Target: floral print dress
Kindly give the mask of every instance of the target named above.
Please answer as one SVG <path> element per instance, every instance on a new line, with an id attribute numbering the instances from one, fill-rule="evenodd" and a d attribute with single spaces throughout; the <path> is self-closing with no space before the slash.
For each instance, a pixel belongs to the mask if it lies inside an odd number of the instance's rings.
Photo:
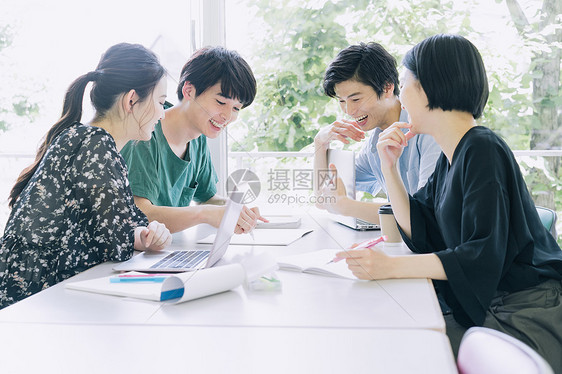
<path id="1" fill-rule="evenodd" d="M 0 240 L 0 309 L 42 290 L 104 261 L 122 261 L 131 257 L 134 250 L 134 228 L 148 225 L 147 217 L 135 206 L 127 177 L 127 168 L 111 135 L 101 128 L 76 123 L 58 136 L 49 148 L 36 171 L 14 205 L 3 236 Z"/>

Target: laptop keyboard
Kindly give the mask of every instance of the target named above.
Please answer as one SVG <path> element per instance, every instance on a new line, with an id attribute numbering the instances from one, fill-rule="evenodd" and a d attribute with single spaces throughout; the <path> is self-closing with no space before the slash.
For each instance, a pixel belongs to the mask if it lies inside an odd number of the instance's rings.
<path id="1" fill-rule="evenodd" d="M 189 269 L 193 268 L 203 260 L 208 257 L 210 251 L 206 250 L 196 250 L 194 251 L 175 251 L 171 253 L 167 256 L 150 267 L 152 269 L 162 269 L 166 268 L 171 269 L 177 269 L 184 268 Z"/>
<path id="2" fill-rule="evenodd" d="M 357 218 L 356 220 L 357 224 L 363 226 L 373 227 L 376 225 L 370 222 L 366 221 L 365 221 L 361 219 Z"/>

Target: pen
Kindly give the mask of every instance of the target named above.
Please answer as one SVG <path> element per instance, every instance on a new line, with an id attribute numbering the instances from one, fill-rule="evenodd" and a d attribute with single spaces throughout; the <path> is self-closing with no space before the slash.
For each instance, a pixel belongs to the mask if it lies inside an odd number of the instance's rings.
<path id="1" fill-rule="evenodd" d="M 385 235 L 382 236 L 375 239 L 366 241 L 361 243 L 356 247 L 353 249 L 366 248 L 371 248 L 375 246 L 375 245 L 387 240 L 389 238 Z"/>
<path id="2" fill-rule="evenodd" d="M 128 283 L 143 282 L 158 283 L 162 283 L 166 278 L 167 280 L 168 276 L 150 276 L 128 277 L 123 277 L 118 276 L 114 277 L 110 277 L 110 283 Z"/>
<path id="3" fill-rule="evenodd" d="M 129 278 L 148 277 L 157 277 L 168 276 L 171 274 L 163 273 L 153 273 L 151 274 L 122 274 L 116 275 L 116 277 L 123 278 Z"/>
<path id="4" fill-rule="evenodd" d="M 375 239 L 365 241 L 358 244 L 357 247 L 353 248 L 354 249 L 366 248 L 370 249 L 375 246 L 375 245 L 387 240 L 389 238 L 385 235 L 382 236 Z M 327 264 L 334 263 L 341 261 L 344 258 L 336 257 L 332 260 Z"/>

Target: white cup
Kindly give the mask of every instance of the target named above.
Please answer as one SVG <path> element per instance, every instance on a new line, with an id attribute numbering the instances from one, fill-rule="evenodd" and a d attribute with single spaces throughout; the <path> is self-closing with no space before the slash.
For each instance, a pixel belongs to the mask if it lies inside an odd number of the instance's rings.
<path id="1" fill-rule="evenodd" d="M 379 215 L 381 230 L 381 235 L 386 235 L 388 239 L 384 243 L 391 244 L 398 244 L 402 242 L 402 238 L 400 233 L 395 219 L 393 213 L 391 205 L 384 205 L 379 208 Z"/>

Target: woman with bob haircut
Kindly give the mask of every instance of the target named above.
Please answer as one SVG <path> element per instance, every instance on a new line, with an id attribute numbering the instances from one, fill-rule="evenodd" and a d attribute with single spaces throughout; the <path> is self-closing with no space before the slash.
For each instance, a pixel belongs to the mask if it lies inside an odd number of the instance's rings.
<path id="1" fill-rule="evenodd" d="M 171 234 L 165 226 L 157 222 L 148 223 L 146 216 L 135 206 L 127 178 L 127 169 L 119 151 L 128 140 L 150 140 L 153 127 L 164 114 L 163 106 L 166 96 L 166 73 L 155 54 L 140 45 L 122 43 L 111 47 L 103 55 L 96 69 L 77 78 L 70 86 L 65 96 L 61 118 L 47 133 L 39 149 L 34 163 L 22 172 L 11 192 L 9 204 L 12 209 L 4 234 L 0 241 L 0 308 L 5 307 L 100 263 L 107 261 L 122 261 L 131 257 L 134 250 L 160 250 L 171 243 Z M 93 81 L 90 95 L 95 111 L 94 119 L 85 125 L 81 123 L 83 98 L 86 86 Z"/>
<path id="2" fill-rule="evenodd" d="M 552 236 L 542 224 L 513 154 L 504 141 L 491 130 L 475 123 L 482 113 L 488 97 L 488 84 L 482 58 L 474 45 L 461 35 L 435 35 L 424 40 L 406 54 L 403 63 L 406 69 L 402 83 L 400 101 L 411 117 L 410 124 L 396 123 L 382 133 L 377 144 L 390 201 L 404 241 L 412 251 L 420 255 L 390 257 L 378 250 L 352 250 L 340 253 L 356 276 L 362 279 L 409 278 L 432 278 L 453 311 L 453 318 L 446 316 L 447 332 L 455 353 L 466 328 L 477 325 L 496 329 L 515 337 L 532 347 L 547 360 L 556 372 L 562 372 L 562 251 Z M 397 160 L 413 134 L 431 134 L 443 151 L 436 165 L 436 169 L 426 185 L 411 197 L 406 193 L 397 168 Z M 409 128 L 405 135 L 401 128 Z"/>

